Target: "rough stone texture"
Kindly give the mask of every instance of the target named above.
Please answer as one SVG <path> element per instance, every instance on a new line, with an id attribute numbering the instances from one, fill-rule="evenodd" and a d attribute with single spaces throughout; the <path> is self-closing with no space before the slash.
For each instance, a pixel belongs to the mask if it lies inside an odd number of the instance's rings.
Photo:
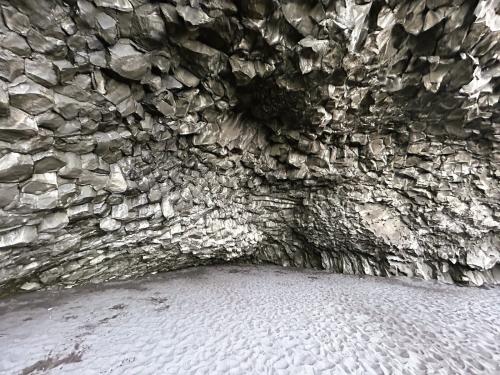
<path id="1" fill-rule="evenodd" d="M 383 275 L 406 275 L 474 285 L 500 282 L 499 53 L 500 15 L 495 1 L 391 1 L 172 1 L 157 2 L 142 0 L 2 1 L 0 29 L 0 237 L 3 245 L 0 263 L 0 286 L 17 288 L 26 283 L 33 289 L 53 284 L 71 285 L 134 276 L 193 265 L 241 259 L 295 266 L 323 268 L 338 272 Z"/>

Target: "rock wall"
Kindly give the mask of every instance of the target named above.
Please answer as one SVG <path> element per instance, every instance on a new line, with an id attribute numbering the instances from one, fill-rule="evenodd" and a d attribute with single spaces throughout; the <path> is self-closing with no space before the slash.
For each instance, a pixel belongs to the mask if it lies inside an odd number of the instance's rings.
<path id="1" fill-rule="evenodd" d="M 0 0 L 0 288 L 31 290 L 54 284 L 70 285 L 129 277 L 188 266 L 240 259 L 361 274 L 414 276 L 475 285 L 500 282 L 500 210 L 499 9 L 494 0 L 422 0 L 418 1 L 290 0 L 164 0 Z"/>

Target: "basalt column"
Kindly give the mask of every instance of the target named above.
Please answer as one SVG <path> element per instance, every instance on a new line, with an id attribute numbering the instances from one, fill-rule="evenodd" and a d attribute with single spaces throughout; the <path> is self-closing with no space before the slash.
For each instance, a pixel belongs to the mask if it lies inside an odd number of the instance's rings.
<path id="1" fill-rule="evenodd" d="M 165 0 L 0 0 L 0 288 L 3 292 L 120 279 L 189 266 L 242 260 L 380 276 L 402 275 L 475 285 L 500 283 L 500 57 L 500 9 L 494 0 L 355 1 L 351 0 Z"/>

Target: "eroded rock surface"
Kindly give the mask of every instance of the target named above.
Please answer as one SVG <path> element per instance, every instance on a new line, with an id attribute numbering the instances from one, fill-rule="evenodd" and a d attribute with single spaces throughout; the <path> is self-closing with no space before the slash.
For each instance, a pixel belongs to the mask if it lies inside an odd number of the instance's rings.
<path id="1" fill-rule="evenodd" d="M 134 276 L 192 265 L 240 259 L 319 268 L 348 273 L 415 276 L 476 285 L 500 282 L 499 51 L 500 15 L 495 1 L 329 1 L 254 1 L 38 0 L 0 1 L 0 252 L 0 287 L 32 289 L 58 283 L 68 285 Z"/>

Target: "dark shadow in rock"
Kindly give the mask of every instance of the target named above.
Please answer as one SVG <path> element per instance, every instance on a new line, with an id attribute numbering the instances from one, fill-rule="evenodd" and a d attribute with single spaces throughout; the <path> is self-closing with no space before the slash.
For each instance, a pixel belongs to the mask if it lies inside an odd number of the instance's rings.
<path id="1" fill-rule="evenodd" d="M 150 297 L 149 300 L 155 304 L 161 304 L 165 303 L 168 299 L 164 297 Z"/>
<path id="2" fill-rule="evenodd" d="M 60 355 L 53 357 L 49 355 L 44 359 L 38 361 L 32 365 L 27 367 L 22 370 L 21 375 L 25 375 L 32 374 L 37 372 L 41 372 L 45 373 L 49 370 L 65 364 L 81 362 L 83 352 L 76 352 L 74 351 L 64 356 Z"/>
<path id="3" fill-rule="evenodd" d="M 250 270 L 249 269 L 239 268 L 233 268 L 235 269 L 231 269 L 226 272 L 233 274 L 240 273 L 250 273 Z"/>
<path id="4" fill-rule="evenodd" d="M 123 304 L 117 304 L 109 308 L 111 310 L 121 310 L 125 309 L 127 305 Z"/>
<path id="5" fill-rule="evenodd" d="M 119 314 L 115 314 L 115 315 L 108 317 L 102 319 L 98 321 L 98 324 L 101 325 L 106 323 L 110 321 L 111 320 L 115 319 L 119 316 L 121 315 Z"/>

